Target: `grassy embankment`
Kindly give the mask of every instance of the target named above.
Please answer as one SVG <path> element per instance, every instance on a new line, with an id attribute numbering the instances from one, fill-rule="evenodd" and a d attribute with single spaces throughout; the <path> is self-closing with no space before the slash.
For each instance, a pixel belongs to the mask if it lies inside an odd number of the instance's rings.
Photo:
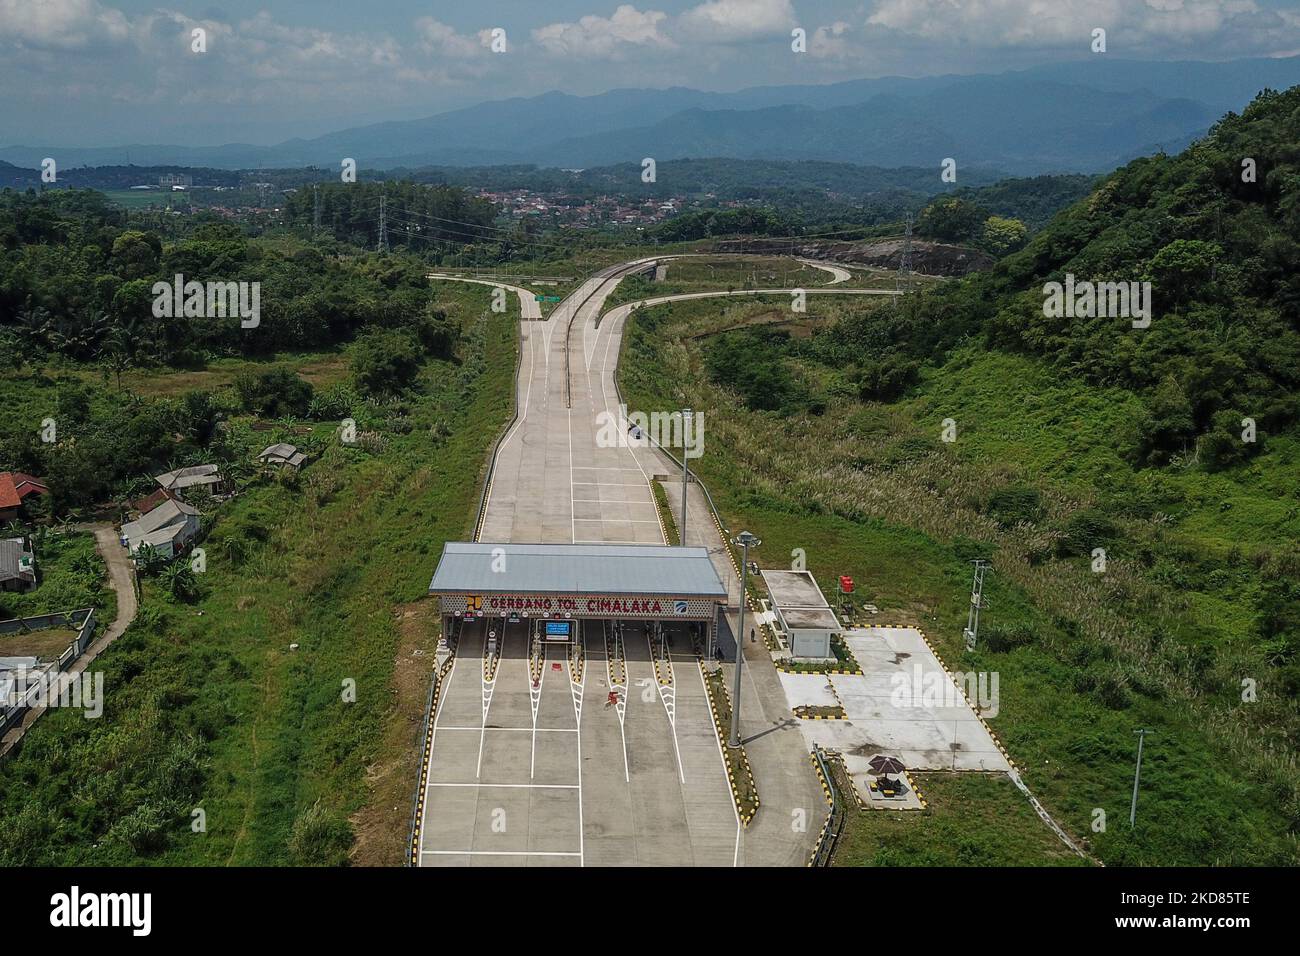
<path id="1" fill-rule="evenodd" d="M 807 360 L 787 344 L 772 347 L 807 401 L 794 411 L 751 411 L 710 381 L 702 352 L 714 330 L 762 319 L 773 303 L 667 305 L 637 314 L 625 344 L 622 384 L 632 408 L 695 407 L 707 415 L 706 453 L 696 464 L 731 527 L 749 526 L 763 538 L 758 563 L 779 567 L 799 547 L 827 590 L 841 572 L 855 576 L 861 599 L 881 607 L 876 621 L 920 624 L 953 667 L 1000 673 L 1000 712 L 991 722 L 1039 797 L 1062 824 L 1110 864 L 1293 863 L 1294 767 L 1284 748 L 1292 704 L 1279 698 L 1252 632 L 1251 594 L 1260 586 L 1254 569 L 1281 536 L 1300 532 L 1286 483 L 1296 455 L 1295 443 L 1279 437 L 1250 466 L 1212 475 L 1193 469 L 1139 473 L 1116 454 L 1114 435 L 1135 408 L 1131 394 L 1061 380 L 1033 359 L 972 349 L 956 352 L 895 405 L 861 402 L 833 370 Z M 908 827 L 907 857 L 914 862 L 1057 862 L 1059 845 L 1051 836 L 1025 844 L 1024 833 L 1038 824 L 1027 804 L 1016 814 L 998 812 L 1019 798 L 1000 782 L 923 782 L 933 810 L 907 823 L 881 813 L 853 814 L 840 862 L 882 861 L 900 827 Z M 1106 574 L 1091 572 L 1085 547 L 1061 556 L 1057 544 L 1093 544 L 1087 529 L 1100 499 L 1177 501 L 1177 510 L 1127 518 L 1105 539 L 1112 552 Z M 961 646 L 972 557 L 993 557 L 982 647 L 968 655 Z M 1000 520 L 990 506 L 999 492 L 1028 486 L 1040 496 L 1042 515 L 1030 522 Z M 1154 728 L 1144 756 L 1143 795 L 1136 831 L 1126 826 L 1136 730 Z M 952 822 L 980 822 L 979 852 L 955 859 Z M 1243 676 L 1259 680 L 1259 701 L 1243 704 L 1239 691 Z M 847 305 L 819 302 L 811 312 L 831 322 Z M 939 440 L 945 418 L 958 421 L 957 443 Z M 1128 636 L 1138 623 L 1159 639 L 1137 641 Z M 1098 808 L 1107 815 L 1106 831 L 1092 830 Z"/>
<path id="2" fill-rule="evenodd" d="M 424 591 L 443 541 L 468 535 L 486 451 L 512 407 L 516 320 L 490 314 L 488 289 L 469 287 L 439 293 L 460 315 L 465 333 L 458 362 L 429 361 L 403 415 L 404 427 L 387 434 L 381 452 L 331 447 L 294 482 L 255 481 L 222 509 L 204 545 L 209 559 L 198 602 L 181 604 L 150 579 L 138 621 L 95 665 L 105 672 L 106 711 L 96 722 L 70 712 L 51 713 L 34 729 L 0 781 L 0 854 L 6 864 L 337 864 L 346 861 L 395 865 L 403 862 L 422 711 L 438 626 Z"/>

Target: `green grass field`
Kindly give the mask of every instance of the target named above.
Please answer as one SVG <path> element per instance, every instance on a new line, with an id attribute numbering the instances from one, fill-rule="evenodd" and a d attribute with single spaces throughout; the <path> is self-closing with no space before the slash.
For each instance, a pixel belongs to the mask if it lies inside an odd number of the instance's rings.
<path id="1" fill-rule="evenodd" d="M 160 190 L 143 190 L 118 189 L 114 190 L 102 190 L 105 196 L 112 202 L 131 209 L 138 209 L 155 207 L 164 208 L 170 203 L 174 203 L 184 207 L 188 207 L 189 201 L 185 194 L 176 194 L 169 191 Z"/>
<path id="2" fill-rule="evenodd" d="M 833 860 L 837 866 L 1001 866 L 1088 865 L 1059 841 L 1042 823 L 1024 797 L 1005 776 L 953 773 L 911 774 L 914 784 L 930 805 L 926 811 L 850 810 Z"/>
<path id="3" fill-rule="evenodd" d="M 1295 706 L 1278 689 L 1253 635 L 1254 557 L 1278 547 L 1263 516 L 1293 514 L 1294 498 L 1275 504 L 1294 449 L 1281 440 L 1245 469 L 1212 476 L 1196 469 L 1137 473 L 1116 455 L 1114 436 L 1134 411 L 1128 395 L 1057 380 L 1032 360 L 971 350 L 959 351 L 893 406 L 862 402 L 836 386 L 837 372 L 792 356 L 783 361 L 826 407 L 819 414 L 752 411 L 709 380 L 703 357 L 709 330 L 739 326 L 771 305 L 702 303 L 667 305 L 637 314 L 626 337 L 620 377 L 630 408 L 646 410 L 692 407 L 706 414 L 705 455 L 696 462 L 729 527 L 747 526 L 761 537 L 760 566 L 785 567 L 798 548 L 827 591 L 840 573 L 854 576 L 861 600 L 881 607 L 875 622 L 921 625 L 953 667 L 1000 673 L 1001 711 L 990 723 L 1049 812 L 1108 865 L 1295 864 L 1297 852 L 1289 830 L 1296 811 L 1294 768 L 1281 753 Z M 1024 804 L 1024 828 L 1039 827 L 1047 838 L 1025 843 L 1020 824 L 981 828 L 980 854 L 959 860 L 953 850 L 953 821 L 993 819 L 1020 795 L 1003 787 L 937 784 L 930 814 L 907 824 L 910 858 L 975 863 L 1061 862 L 1059 843 Z M 1058 554 L 1080 514 L 1118 498 L 1137 511 L 1118 520 L 1106 574 L 1092 573 L 1086 555 Z M 982 646 L 972 655 L 963 646 L 972 557 L 993 557 Z M 994 491 L 1027 485 L 1039 490 L 1043 513 L 1035 525 L 1000 525 L 989 508 Z M 1138 828 L 1126 827 L 1137 727 L 1155 729 L 1147 744 Z M 860 850 L 845 850 L 839 862 L 874 861 L 874 822 Z M 1258 700 L 1242 702 L 1241 678 L 1257 674 Z M 943 419 L 956 420 L 956 442 L 941 441 Z M 1238 553 L 1218 558 L 1211 552 L 1231 539 Z M 825 325 L 847 306 L 822 306 Z M 1100 810 L 1110 825 L 1094 830 Z"/>

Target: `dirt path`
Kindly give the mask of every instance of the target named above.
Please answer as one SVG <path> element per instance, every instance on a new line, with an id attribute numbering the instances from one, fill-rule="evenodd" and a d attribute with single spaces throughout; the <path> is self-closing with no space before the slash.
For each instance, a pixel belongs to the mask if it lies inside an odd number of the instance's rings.
<path id="1" fill-rule="evenodd" d="M 123 633 L 136 616 L 138 605 L 134 589 L 132 563 L 125 549 L 121 546 L 114 527 L 106 522 L 74 526 L 77 531 L 91 531 L 95 535 L 97 551 L 106 564 L 110 585 L 117 595 L 117 616 L 100 637 L 94 640 L 87 649 L 64 673 L 74 675 L 82 673 L 113 641 Z M 0 757 L 7 755 L 26 733 L 28 728 L 43 714 L 46 708 L 42 706 L 28 710 L 19 724 L 11 728 L 0 742 Z"/>

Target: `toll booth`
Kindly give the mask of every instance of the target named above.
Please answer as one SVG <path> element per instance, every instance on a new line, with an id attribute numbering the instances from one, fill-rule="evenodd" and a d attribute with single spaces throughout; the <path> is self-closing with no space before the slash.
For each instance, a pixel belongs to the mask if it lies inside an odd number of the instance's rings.
<path id="1" fill-rule="evenodd" d="M 553 544 L 447 542 L 428 590 L 438 597 L 445 629 L 468 620 L 528 621 L 532 638 L 543 642 L 570 643 L 582 641 L 584 622 L 613 621 L 626 624 L 640 623 L 656 635 L 665 626 L 701 637 L 701 645 L 713 647 L 720 610 L 727 600 L 727 592 L 705 548 L 654 545 Z"/>

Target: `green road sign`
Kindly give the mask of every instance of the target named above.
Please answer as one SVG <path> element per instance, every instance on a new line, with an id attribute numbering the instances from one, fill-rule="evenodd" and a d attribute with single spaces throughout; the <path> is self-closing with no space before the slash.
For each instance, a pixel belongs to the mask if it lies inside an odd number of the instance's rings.
<path id="1" fill-rule="evenodd" d="M 563 298 L 559 296 L 547 296 L 538 294 L 540 295 L 535 295 L 535 300 L 538 302 L 558 302 Z"/>

